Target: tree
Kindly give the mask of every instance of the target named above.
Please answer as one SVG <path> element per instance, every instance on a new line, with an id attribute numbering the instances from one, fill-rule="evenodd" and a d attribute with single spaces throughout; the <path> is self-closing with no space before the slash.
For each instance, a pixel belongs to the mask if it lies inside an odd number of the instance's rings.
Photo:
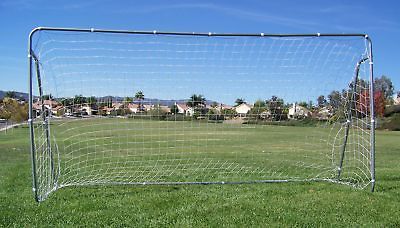
<path id="1" fill-rule="evenodd" d="M 206 99 L 202 96 L 204 95 L 198 94 L 200 95 L 193 94 L 189 99 L 187 102 L 187 106 L 195 108 L 199 108 L 204 107 L 206 103 Z"/>
<path id="2" fill-rule="evenodd" d="M 148 110 L 150 111 L 146 114 L 149 115 L 154 119 L 161 120 L 165 119 L 167 115 L 167 111 L 166 111 L 163 109 L 158 105 L 155 106 L 155 107 L 150 110 Z"/>
<path id="3" fill-rule="evenodd" d="M 177 114 L 179 111 L 179 110 L 176 104 L 174 104 L 170 106 L 171 113 L 173 114 Z"/>
<path id="4" fill-rule="evenodd" d="M 313 101 L 310 100 L 308 104 L 308 108 L 310 111 L 314 109 L 314 106 Z"/>
<path id="5" fill-rule="evenodd" d="M 267 110 L 266 103 L 265 101 L 261 100 L 257 100 L 254 104 L 253 108 L 251 108 L 248 114 L 249 117 L 255 119 L 260 119 L 261 117 L 261 113 L 262 113 Z"/>
<path id="6" fill-rule="evenodd" d="M 137 91 L 134 97 L 136 101 L 137 100 L 139 101 L 138 108 L 139 111 L 144 111 L 144 106 L 143 108 L 142 101 L 144 100 L 144 96 L 145 97 L 143 92 L 142 91 L 138 91 L 138 93 Z"/>
<path id="7" fill-rule="evenodd" d="M 6 92 L 4 97 L 10 98 L 14 98 L 12 99 L 16 98 L 16 92 L 14 91 L 8 91 Z"/>
<path id="8" fill-rule="evenodd" d="M 75 105 L 78 104 L 83 104 L 87 102 L 87 101 L 86 97 L 85 97 L 81 95 L 75 95 L 74 99 L 73 97 L 73 102 Z"/>
<path id="9" fill-rule="evenodd" d="M 374 87 L 375 91 L 381 91 L 383 95 L 385 101 L 387 102 L 391 101 L 391 97 L 392 97 L 394 93 L 394 88 L 391 79 L 384 75 L 383 74 L 380 78 L 376 78 L 374 81 Z"/>
<path id="10" fill-rule="evenodd" d="M 370 113 L 369 107 L 370 105 L 370 94 L 368 89 L 365 90 L 360 93 L 359 98 L 357 105 L 358 116 L 365 117 L 367 113 Z M 375 115 L 381 117 L 384 115 L 385 108 L 385 104 L 383 92 L 381 91 L 375 91 L 374 94 L 374 107 Z"/>
<path id="11" fill-rule="evenodd" d="M 193 94 L 189 99 L 186 104 L 188 105 L 186 106 L 192 107 L 194 112 L 193 113 L 192 117 L 195 118 L 195 119 L 204 114 L 206 114 L 206 100 L 204 96 L 200 94 L 199 95 Z"/>
<path id="12" fill-rule="evenodd" d="M 309 102 L 303 101 L 299 102 L 297 104 L 302 107 L 306 108 L 310 110 L 313 110 L 314 106 L 312 101 L 307 101 Z"/>
<path id="13" fill-rule="evenodd" d="M 300 101 L 302 102 L 298 102 L 297 104 L 302 107 L 307 108 L 308 108 L 308 103 L 305 101 Z"/>
<path id="14" fill-rule="evenodd" d="M 11 117 L 12 111 L 11 113 L 10 107 L 10 103 L 13 99 L 8 98 L 10 97 L 6 97 L 1 101 L 0 106 L 0 119 L 5 119 L 9 120 Z"/>
<path id="15" fill-rule="evenodd" d="M 89 97 L 87 98 L 87 102 L 91 104 L 95 104 L 97 102 L 97 98 L 94 96 Z"/>
<path id="16" fill-rule="evenodd" d="M 324 95 L 320 95 L 317 99 L 317 104 L 319 108 L 325 107 L 327 105 L 327 101 Z"/>
<path id="17" fill-rule="evenodd" d="M 380 116 L 378 117 L 382 117 L 384 116 L 385 106 L 385 99 L 384 94 L 383 92 L 378 90 L 379 91 L 374 92 L 374 107 L 375 115 Z"/>
<path id="18" fill-rule="evenodd" d="M 272 96 L 271 99 L 267 100 L 266 101 L 266 105 L 270 112 L 273 120 L 281 120 L 286 119 L 286 116 L 284 112 L 285 108 L 284 107 L 284 100 L 276 96 Z"/>
<path id="19" fill-rule="evenodd" d="M 348 95 L 348 91 L 346 90 L 342 90 L 342 93 L 338 91 L 334 90 L 328 96 L 328 102 L 331 109 L 332 113 L 336 120 L 337 119 L 341 119 L 345 118 L 346 109 L 348 109 L 343 105 L 346 104 L 346 98 L 344 97 L 347 97 L 347 99 L 350 99 L 350 96 L 346 96 L 347 93 Z"/>
<path id="20" fill-rule="evenodd" d="M 125 97 L 124 99 L 124 103 L 131 103 L 133 100 L 133 98 L 131 97 Z"/>
<path id="21" fill-rule="evenodd" d="M 234 109 L 222 109 L 221 111 L 221 115 L 226 119 L 230 119 L 236 116 L 237 114 L 236 110 Z"/>
<path id="22" fill-rule="evenodd" d="M 246 101 L 242 98 L 237 98 L 235 101 L 235 106 L 238 106 L 244 103 L 246 103 Z"/>
<path id="23" fill-rule="evenodd" d="M 266 106 L 266 102 L 262 100 L 258 100 L 254 103 L 254 107 L 259 107 L 257 108 L 265 107 Z"/>
<path id="24" fill-rule="evenodd" d="M 361 78 L 359 80 L 358 78 L 356 89 L 356 94 L 362 94 L 360 93 L 364 91 L 364 90 L 369 88 L 369 82 L 368 82 L 365 80 Z M 353 91 L 354 86 L 354 82 L 351 82 L 349 85 L 349 91 Z"/>
<path id="25" fill-rule="evenodd" d="M 329 104 L 332 108 L 333 110 L 337 110 L 341 105 L 342 101 L 342 97 L 339 91 L 334 90 L 334 91 L 331 92 L 328 96 Z"/>
<path id="26" fill-rule="evenodd" d="M 51 94 L 47 94 L 42 96 L 42 100 L 49 100 L 53 99 L 53 96 Z"/>
<path id="27" fill-rule="evenodd" d="M 207 113 L 207 116 L 208 120 L 217 121 L 222 121 L 224 120 L 224 116 L 220 114 L 217 110 L 213 109 L 209 109 Z"/>
<path id="28" fill-rule="evenodd" d="M 73 112 L 72 103 L 73 105 L 73 99 L 71 98 L 65 98 L 61 100 L 61 103 L 70 113 Z"/>
<path id="29" fill-rule="evenodd" d="M 214 108 L 218 107 L 218 103 L 214 101 L 213 103 L 212 101 L 211 107 Z"/>
<path id="30" fill-rule="evenodd" d="M 15 122 L 21 122 L 28 119 L 28 104 L 19 104 L 16 100 L 9 97 L 5 97 L 0 104 L 0 119 L 4 119 L 11 120 Z"/>
<path id="31" fill-rule="evenodd" d="M 140 101 L 145 99 L 143 98 L 145 97 L 143 92 L 142 91 L 138 91 L 138 93 L 137 91 L 134 97 L 135 99 Z"/>
<path id="32" fill-rule="evenodd" d="M 112 108 L 113 107 L 112 102 L 113 104 L 113 98 L 110 96 L 107 97 L 105 102 L 107 103 L 104 105 L 108 108 Z"/>

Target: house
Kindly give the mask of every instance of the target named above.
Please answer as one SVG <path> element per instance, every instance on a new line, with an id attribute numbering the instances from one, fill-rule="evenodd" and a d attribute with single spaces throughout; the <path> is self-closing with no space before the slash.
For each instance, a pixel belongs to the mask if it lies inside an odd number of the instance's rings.
<path id="1" fill-rule="evenodd" d="M 220 104 L 219 109 L 220 107 L 220 111 L 221 110 L 233 109 L 234 107 L 230 105 L 224 104 Z"/>
<path id="2" fill-rule="evenodd" d="M 53 100 L 47 100 L 39 101 L 39 100 L 34 103 L 35 104 L 41 107 L 42 105 L 43 104 L 46 109 L 51 109 L 60 105 L 57 101 Z"/>
<path id="3" fill-rule="evenodd" d="M 97 115 L 98 113 L 98 109 L 97 105 L 82 105 L 84 106 L 80 107 L 80 111 L 86 115 Z"/>
<path id="4" fill-rule="evenodd" d="M 289 109 L 288 114 L 288 118 L 291 119 L 300 119 L 311 116 L 311 112 L 306 108 L 296 104 L 297 103 L 293 103 L 293 106 L 290 108 Z"/>
<path id="5" fill-rule="evenodd" d="M 272 117 L 272 115 L 270 111 L 268 110 L 266 110 L 260 113 L 260 118 L 263 119 L 268 119 Z"/>
<path id="6" fill-rule="evenodd" d="M 319 120 L 329 120 L 330 117 L 332 117 L 332 112 L 329 108 L 325 107 L 320 108 L 315 114 L 314 112 L 314 118 L 318 119 Z"/>
<path id="7" fill-rule="evenodd" d="M 123 103 L 115 102 L 114 103 L 113 101 L 112 106 L 115 110 L 122 109 L 124 105 Z"/>
<path id="8" fill-rule="evenodd" d="M 213 109 L 217 111 L 217 113 L 221 113 L 223 110 L 234 109 L 234 107 L 226 104 L 222 104 L 222 103 L 214 107 L 210 107 L 209 109 Z"/>
<path id="9" fill-rule="evenodd" d="M 35 102 L 34 102 L 32 106 L 33 112 L 34 112 L 34 116 L 39 116 L 42 111 L 42 106 L 44 106 L 45 110 L 49 110 L 48 111 L 52 113 L 50 114 L 57 115 L 58 111 L 62 109 L 64 109 L 63 105 L 58 102 L 54 100 L 45 100 L 41 101 L 39 100 Z"/>
<path id="10" fill-rule="evenodd" d="M 194 109 L 191 107 L 189 107 L 185 104 L 181 103 L 177 103 L 175 104 L 178 109 L 178 113 L 183 114 L 187 116 L 192 116 L 194 112 Z"/>
<path id="11" fill-rule="evenodd" d="M 160 105 L 159 108 L 163 111 L 167 113 L 171 113 L 171 109 L 167 106 Z"/>
<path id="12" fill-rule="evenodd" d="M 102 108 L 102 112 L 106 115 L 111 115 L 114 110 L 115 112 L 115 108 L 113 107 L 106 107 L 106 106 Z"/>
<path id="13" fill-rule="evenodd" d="M 394 101 L 393 104 L 396 105 L 400 105 L 400 96 L 398 96 L 392 100 Z"/>
<path id="14" fill-rule="evenodd" d="M 53 115 L 60 116 L 61 116 L 65 113 L 65 109 L 63 105 L 62 106 L 61 104 L 51 109 Z"/>
<path id="15" fill-rule="evenodd" d="M 36 117 L 40 116 L 40 114 L 42 110 L 42 106 L 37 102 L 36 102 L 32 104 L 33 116 Z"/>
<path id="16" fill-rule="evenodd" d="M 129 110 L 133 113 L 138 113 L 139 111 L 139 105 L 137 104 L 129 103 L 127 107 L 128 107 Z"/>
<path id="17" fill-rule="evenodd" d="M 245 103 L 243 103 L 235 107 L 235 110 L 240 117 L 242 117 L 246 116 L 246 114 L 250 111 L 253 106 Z"/>
<path id="18" fill-rule="evenodd" d="M 141 105 L 143 106 L 143 110 L 145 111 L 149 111 L 155 106 L 151 104 L 143 104 L 145 105 Z"/>

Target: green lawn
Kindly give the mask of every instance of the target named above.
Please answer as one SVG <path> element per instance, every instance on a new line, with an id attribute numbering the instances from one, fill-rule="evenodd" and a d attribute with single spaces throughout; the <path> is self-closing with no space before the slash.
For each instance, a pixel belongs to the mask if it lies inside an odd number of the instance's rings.
<path id="1" fill-rule="evenodd" d="M 377 180 L 376 193 L 371 193 L 368 188 L 360 190 L 348 186 L 323 182 L 298 182 L 267 184 L 221 185 L 133 186 L 66 187 L 53 192 L 48 199 L 39 204 L 34 201 L 31 189 L 31 170 L 28 135 L 28 129 L 24 126 L 5 132 L 0 132 L 0 226 L 155 226 L 215 226 L 264 226 L 268 224 L 276 226 L 391 226 L 396 227 L 400 226 L 400 132 L 377 131 L 377 160 L 376 164 Z M 257 142 L 259 146 L 282 150 L 282 132 L 268 127 L 244 129 L 248 134 L 246 138 L 250 145 Z M 59 134 L 66 146 L 73 142 L 68 136 L 78 134 L 71 125 L 63 126 L 57 125 Z M 143 137 L 139 142 L 141 150 L 129 151 L 133 153 L 142 151 L 147 142 L 157 141 L 157 147 L 153 145 L 148 148 L 162 148 L 164 139 Z M 262 133 L 269 134 L 268 137 L 275 137 L 272 144 L 254 136 Z M 307 127 L 288 127 L 294 135 L 301 135 Z M 216 141 L 207 141 L 211 157 L 214 148 L 222 148 Z M 224 131 L 235 132 L 237 129 L 231 127 L 227 130 L 212 128 L 216 132 L 214 136 L 221 136 Z M 169 151 L 174 154 L 186 146 L 174 144 L 176 146 Z M 228 151 L 221 150 L 223 158 L 229 159 Z M 84 139 L 97 138 L 96 133 L 91 136 L 86 134 Z M 126 153 L 125 143 L 120 144 L 121 151 Z M 233 149 L 235 140 L 226 141 Z M 160 138 L 159 129 L 155 129 L 154 135 Z M 201 132 L 202 129 L 191 126 L 193 131 Z M 243 140 L 240 135 L 231 134 L 234 138 Z M 92 123 L 91 132 L 95 132 L 97 128 Z M 191 137 L 187 130 L 183 137 Z M 115 135 L 127 136 L 121 131 Z M 304 140 L 304 138 L 298 137 L 291 140 Z M 305 151 L 310 144 L 304 143 Z M 181 138 L 184 142 L 192 138 Z M 304 170 L 303 178 L 309 174 Z M 80 150 L 71 150 L 78 154 Z M 184 126 L 176 129 L 184 130 Z M 92 171 L 85 167 L 86 172 Z M 183 156 L 181 152 L 177 156 Z"/>

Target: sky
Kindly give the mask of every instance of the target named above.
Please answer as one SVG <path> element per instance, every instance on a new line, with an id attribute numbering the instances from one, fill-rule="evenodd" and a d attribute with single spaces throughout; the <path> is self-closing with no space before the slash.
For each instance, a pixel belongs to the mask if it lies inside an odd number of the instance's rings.
<path id="1" fill-rule="evenodd" d="M 49 0 L 0 0 L 0 25 L 2 29 L 0 47 L 0 90 L 13 90 L 27 92 L 28 88 L 27 40 L 29 32 L 36 27 L 65 27 L 141 30 L 233 33 L 365 33 L 371 37 L 374 45 L 374 68 L 376 77 L 383 75 L 389 76 L 392 80 L 396 91 L 400 91 L 400 66 L 398 60 L 400 52 L 400 1 L 376 1 L 360 0 L 347 1 L 304 0 L 292 1 L 287 0 L 273 1 L 254 0 L 240 1 L 165 1 L 157 0 L 135 1 L 102 0 L 92 1 L 71 0 L 67 1 Z"/>

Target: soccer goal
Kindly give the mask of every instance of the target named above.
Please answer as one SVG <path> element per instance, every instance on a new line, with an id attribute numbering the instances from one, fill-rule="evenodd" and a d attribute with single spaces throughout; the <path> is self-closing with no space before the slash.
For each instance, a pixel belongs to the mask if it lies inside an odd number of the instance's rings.
<path id="1" fill-rule="evenodd" d="M 34 194 L 37 201 L 44 201 L 51 192 L 64 187 L 75 186 L 129 184 L 133 185 L 186 184 L 229 184 L 322 181 L 344 184 L 362 189 L 368 187 L 374 190 L 375 176 L 374 101 L 372 47 L 371 39 L 365 34 L 244 34 L 198 33 L 55 28 L 35 28 L 29 36 L 29 116 Z"/>

